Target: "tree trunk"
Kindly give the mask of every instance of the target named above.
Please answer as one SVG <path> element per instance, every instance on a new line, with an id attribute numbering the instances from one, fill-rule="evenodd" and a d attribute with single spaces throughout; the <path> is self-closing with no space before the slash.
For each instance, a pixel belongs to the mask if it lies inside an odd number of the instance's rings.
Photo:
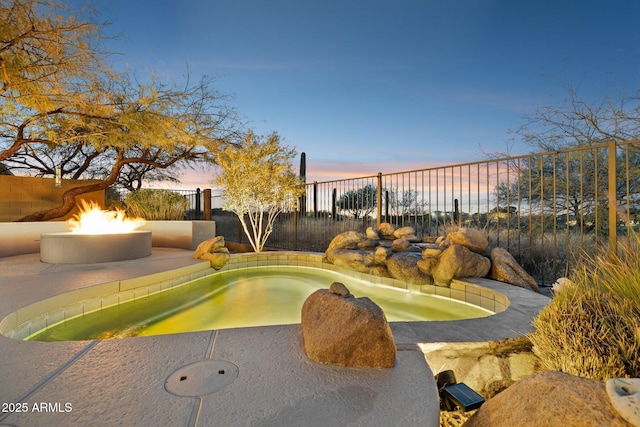
<path id="1" fill-rule="evenodd" d="M 126 162 L 123 159 L 123 153 L 120 151 L 117 159 L 108 177 L 103 181 L 98 183 L 82 186 L 72 188 L 68 190 L 63 194 L 62 205 L 50 209 L 44 210 L 30 214 L 19 219 L 15 222 L 28 222 L 47 221 L 63 217 L 71 211 L 76 205 L 76 197 L 80 195 L 96 191 L 105 190 L 115 182 L 122 168 Z"/>
<path id="2" fill-rule="evenodd" d="M 71 188 L 63 194 L 63 201 L 62 205 L 50 209 L 44 210 L 27 215 L 17 220 L 16 222 L 26 222 L 47 221 L 63 217 L 69 213 L 76 205 L 76 197 L 80 195 L 108 188 L 111 184 L 106 181 L 85 186 Z"/>

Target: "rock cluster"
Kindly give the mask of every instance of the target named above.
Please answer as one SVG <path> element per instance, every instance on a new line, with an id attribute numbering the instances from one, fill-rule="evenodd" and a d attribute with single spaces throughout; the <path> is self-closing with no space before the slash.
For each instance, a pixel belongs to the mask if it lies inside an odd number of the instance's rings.
<path id="1" fill-rule="evenodd" d="M 631 425 L 620 416 L 610 401 L 602 382 L 555 371 L 544 371 L 522 379 L 484 403 L 476 413 L 465 423 L 466 427 L 508 427 L 520 425 L 533 426 L 564 426 L 568 427 L 607 426 L 627 427 Z"/>
<path id="2" fill-rule="evenodd" d="M 228 248 L 225 245 L 224 236 L 216 236 L 214 238 L 204 241 L 197 246 L 193 256 L 194 259 L 209 260 L 211 267 L 217 270 L 223 267 L 228 262 L 230 255 Z"/>
<path id="3" fill-rule="evenodd" d="M 387 223 L 382 223 L 377 230 L 370 227 L 366 230 L 366 234 L 350 231 L 339 234 L 331 241 L 325 253 L 325 259 L 332 264 L 353 270 L 383 277 L 392 277 L 412 284 L 423 285 L 433 284 L 448 287 L 454 278 L 485 277 L 522 287 L 538 292 L 538 287 L 534 279 L 520 267 L 511 254 L 502 248 L 495 248 L 489 251 L 489 244 L 485 235 L 479 229 L 461 228 L 436 239 L 431 238 L 419 239 L 412 227 L 396 228 Z"/>
<path id="4" fill-rule="evenodd" d="M 320 289 L 309 296 L 302 306 L 301 323 L 305 350 L 309 358 L 319 363 L 346 366 L 386 368 L 394 366 L 396 355 L 396 348 L 393 336 L 385 315 L 380 307 L 368 298 L 355 298 L 343 284 L 335 282 L 329 289 Z"/>

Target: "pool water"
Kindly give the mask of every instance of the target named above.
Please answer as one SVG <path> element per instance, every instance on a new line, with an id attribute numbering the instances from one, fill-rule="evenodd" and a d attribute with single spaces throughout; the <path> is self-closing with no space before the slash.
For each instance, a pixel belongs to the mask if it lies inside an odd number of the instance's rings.
<path id="1" fill-rule="evenodd" d="M 57 324 L 35 333 L 26 339 L 36 341 L 56 341 L 106 339 L 200 331 L 207 330 L 300 323 L 302 305 L 308 296 L 319 289 L 327 289 L 334 280 L 344 283 L 355 297 L 368 297 L 381 307 L 389 321 L 410 321 L 453 320 L 483 317 L 494 314 L 486 309 L 449 299 L 373 284 L 331 271 L 306 267 L 269 266 L 219 272 L 172 289 L 83 315 Z"/>

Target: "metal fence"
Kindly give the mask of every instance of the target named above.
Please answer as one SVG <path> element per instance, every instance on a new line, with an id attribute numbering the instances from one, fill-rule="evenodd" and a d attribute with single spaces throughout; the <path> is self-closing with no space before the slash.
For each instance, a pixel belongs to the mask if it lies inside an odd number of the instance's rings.
<path id="1" fill-rule="evenodd" d="M 335 235 L 345 231 L 364 231 L 383 222 L 388 222 L 398 227 L 412 226 L 420 238 L 441 236 L 457 227 L 473 227 L 485 231 L 492 247 L 503 247 L 510 251 L 521 265 L 540 282 L 548 283 L 569 273 L 581 256 L 617 251 L 619 247 L 633 244 L 634 229 L 640 224 L 640 140 L 577 147 L 570 149 L 401 172 L 306 184 L 306 194 L 278 216 L 267 246 L 272 248 L 323 252 Z M 232 241 L 248 243 L 236 217 L 217 208 L 220 204 L 220 195 L 212 193 L 210 189 L 192 191 L 174 190 L 188 199 L 191 205 L 184 219 L 214 219 L 217 223 L 217 233 Z M 124 198 L 123 190 L 111 189 Z"/>
<path id="2" fill-rule="evenodd" d="M 540 281 L 548 282 L 567 274 L 581 256 L 604 250 L 614 251 L 621 245 L 629 244 L 632 231 L 640 219 L 640 141 L 626 141 L 579 147 L 571 149 L 395 173 L 374 175 L 358 178 L 306 184 L 306 195 L 299 200 L 297 205 L 278 217 L 269 246 L 293 250 L 324 251 L 334 235 L 346 230 L 365 231 L 367 227 L 386 222 L 399 226 L 414 226 L 418 237 L 439 236 L 458 226 L 483 229 L 489 237 L 491 245 L 507 248 L 525 268 Z"/>

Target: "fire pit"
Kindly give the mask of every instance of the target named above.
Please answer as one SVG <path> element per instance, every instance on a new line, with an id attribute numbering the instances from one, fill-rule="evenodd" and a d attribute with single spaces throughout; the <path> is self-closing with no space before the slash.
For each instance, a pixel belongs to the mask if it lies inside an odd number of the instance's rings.
<path id="1" fill-rule="evenodd" d="M 78 234 L 69 232 L 41 234 L 40 256 L 41 262 L 55 264 L 98 263 L 135 259 L 150 256 L 152 239 L 151 231 L 140 231 L 136 230 L 128 233 L 108 234 Z"/>
<path id="2" fill-rule="evenodd" d="M 136 259 L 151 255 L 152 239 L 151 231 L 134 230 L 144 224 L 144 220 L 139 218 L 127 218 L 123 211 L 103 211 L 98 206 L 83 204 L 80 214 L 69 220 L 70 232 L 42 234 L 40 244 L 40 258 L 42 262 L 56 264 L 98 263 Z"/>

